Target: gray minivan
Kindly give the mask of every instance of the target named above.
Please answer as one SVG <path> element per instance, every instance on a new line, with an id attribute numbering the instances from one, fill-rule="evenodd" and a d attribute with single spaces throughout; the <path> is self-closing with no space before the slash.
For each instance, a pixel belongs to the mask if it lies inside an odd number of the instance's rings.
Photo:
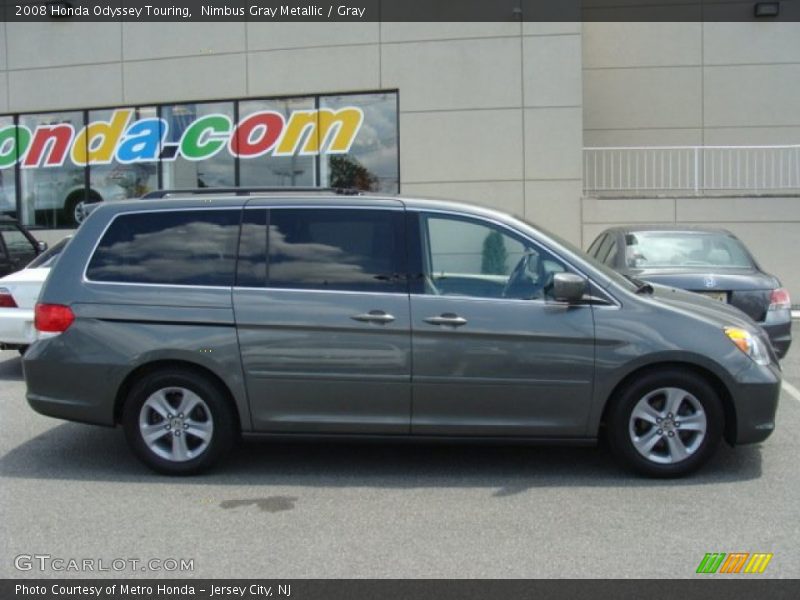
<path id="1" fill-rule="evenodd" d="M 197 473 L 226 453 L 242 433 L 271 435 L 508 440 L 588 444 L 605 435 L 614 454 L 641 474 L 664 477 L 686 474 L 707 461 L 723 437 L 730 444 L 760 443 L 773 431 L 781 380 L 779 364 L 763 331 L 738 309 L 687 292 L 624 278 L 565 242 L 517 218 L 483 208 L 445 201 L 308 192 L 238 193 L 121 202 L 100 206 L 82 225 L 46 281 L 34 314 L 40 337 L 23 357 L 28 402 L 39 413 L 71 420 L 123 428 L 133 452 L 155 471 L 172 474 Z"/>

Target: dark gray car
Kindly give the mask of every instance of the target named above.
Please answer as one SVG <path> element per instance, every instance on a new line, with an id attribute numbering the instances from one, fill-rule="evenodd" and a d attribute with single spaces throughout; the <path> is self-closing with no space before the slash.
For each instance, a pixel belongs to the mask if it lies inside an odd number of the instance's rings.
<path id="1" fill-rule="evenodd" d="M 303 193 L 282 193 L 122 202 L 101 206 L 82 225 L 47 279 L 35 315 L 41 339 L 32 345 L 23 362 L 30 406 L 45 415 L 108 426 L 121 425 L 134 452 L 149 466 L 164 473 L 192 473 L 209 466 L 229 449 L 240 433 L 340 438 L 346 436 L 504 440 L 589 444 L 606 435 L 615 454 L 628 466 L 651 476 L 680 476 L 703 465 L 723 438 L 733 445 L 760 442 L 772 433 L 781 382 L 777 359 L 760 326 L 738 310 L 713 300 L 663 286 L 638 286 L 556 237 L 500 212 L 445 201 Z"/>
<path id="2" fill-rule="evenodd" d="M 778 278 L 764 271 L 741 241 L 726 229 L 664 225 L 636 225 L 610 228 L 599 235 L 590 246 L 587 252 L 591 256 L 628 277 L 688 290 L 728 303 L 746 313 L 766 331 L 778 357 L 783 359 L 791 345 L 791 303 L 789 294 Z"/>

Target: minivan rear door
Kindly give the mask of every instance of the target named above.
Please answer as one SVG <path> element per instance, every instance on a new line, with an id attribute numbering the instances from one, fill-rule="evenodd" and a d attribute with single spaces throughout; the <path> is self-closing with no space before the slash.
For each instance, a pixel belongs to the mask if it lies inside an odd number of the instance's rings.
<path id="1" fill-rule="evenodd" d="M 381 206 L 360 204 L 355 200 L 353 205 L 329 206 L 288 205 L 268 208 L 248 205 L 243 221 L 237 279 L 233 298 L 242 361 L 254 426 L 257 431 L 311 433 L 408 433 L 410 425 L 410 325 L 407 280 L 404 211 L 400 202 L 388 201 Z"/>
<path id="2" fill-rule="evenodd" d="M 418 247 L 423 281 L 411 294 L 413 354 L 412 401 L 412 434 L 434 435 L 578 437 L 585 435 L 594 375 L 594 324 L 591 306 L 561 304 L 551 299 L 553 273 L 571 270 L 561 259 L 501 224 L 477 218 L 430 211 L 419 213 L 418 238 L 412 245 Z"/>

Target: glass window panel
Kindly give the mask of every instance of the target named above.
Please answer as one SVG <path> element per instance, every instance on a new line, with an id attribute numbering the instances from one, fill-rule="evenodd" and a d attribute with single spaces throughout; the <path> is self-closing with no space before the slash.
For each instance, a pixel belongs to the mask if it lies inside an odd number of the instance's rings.
<path id="1" fill-rule="evenodd" d="M 197 125 L 198 138 L 190 143 L 185 142 L 181 150 L 194 152 L 193 160 L 189 160 L 179 153 L 174 160 L 162 160 L 163 178 L 163 188 L 170 189 L 214 187 L 233 187 L 235 183 L 235 170 L 234 159 L 228 150 L 227 143 L 231 133 L 233 118 L 233 102 L 220 102 L 222 103 L 182 104 L 162 107 L 161 117 L 166 121 L 167 129 L 165 145 L 172 149 L 180 143 L 186 131 L 204 117 L 221 114 L 229 120 L 227 135 L 221 133 L 217 134 L 208 129 L 204 131 Z M 220 126 L 217 121 L 209 120 L 209 126 Z M 218 144 L 218 140 L 225 140 L 223 145 Z"/>
<path id="2" fill-rule="evenodd" d="M 0 168 L 0 213 L 14 215 L 16 214 L 16 193 L 15 170 L 15 166 L 13 164 L 4 168 Z M 14 121 L 12 117 L 0 117 L 0 130 L 4 130 L 14 125 Z M 9 140 L 8 144 L 14 143 Z"/>
<path id="3" fill-rule="evenodd" d="M 115 156 L 110 164 L 91 164 L 89 169 L 90 177 L 90 185 L 88 198 L 89 202 L 118 200 L 128 198 L 137 198 L 148 192 L 158 188 L 158 161 L 136 162 L 128 164 L 120 163 Z M 126 109 L 133 111 L 127 124 L 128 129 L 135 122 L 144 119 L 153 119 L 157 117 L 156 107 L 142 107 Z M 89 122 L 109 122 L 116 110 L 97 110 L 89 112 Z"/>
<path id="4" fill-rule="evenodd" d="M 24 259 L 21 264 L 25 264 L 36 256 L 36 249 L 32 242 L 17 228 L 16 224 L 4 224 L 0 226 L 0 234 L 2 238 L 9 256 L 13 259 Z"/>
<path id="5" fill-rule="evenodd" d="M 237 268 L 237 276 L 236 285 L 242 287 L 265 287 L 267 279 L 266 259 L 267 255 L 267 209 L 246 209 L 242 221 Z"/>
<path id="6" fill-rule="evenodd" d="M 301 156 L 297 152 L 290 156 L 274 156 L 274 148 L 264 154 L 250 158 L 243 156 L 240 160 L 240 181 L 242 186 L 271 186 L 278 187 L 301 186 L 316 186 L 316 167 L 317 161 L 315 156 Z M 291 98 L 274 100 L 252 100 L 239 102 L 239 122 L 241 123 L 257 113 L 271 111 L 282 115 L 286 124 L 292 112 L 302 110 L 313 110 L 315 105 L 313 98 Z M 263 125 L 252 129 L 250 142 L 255 143 L 269 135 L 268 127 Z"/>
<path id="7" fill-rule="evenodd" d="M 435 295 L 455 295 L 477 297 L 527 299 L 539 299 L 547 297 L 552 290 L 552 274 L 566 270 L 563 263 L 542 249 L 525 244 L 523 240 L 498 227 L 486 222 L 452 217 L 426 216 L 423 221 L 425 225 L 425 293 Z"/>
<path id="8" fill-rule="evenodd" d="M 241 210 L 200 210 L 193 211 L 157 212 L 123 215 L 115 219 L 102 239 L 86 270 L 88 278 L 96 281 L 182 285 L 231 286 L 233 282 Z"/>
<path id="9" fill-rule="evenodd" d="M 360 108 L 363 112 L 363 121 L 356 137 L 347 154 L 323 154 L 321 164 L 321 180 L 323 186 L 355 188 L 386 193 L 397 193 L 399 189 L 397 111 L 397 93 L 386 93 L 331 96 L 320 97 L 320 109 L 328 109 L 336 111 L 349 106 Z"/>
<path id="10" fill-rule="evenodd" d="M 76 165 L 72 158 L 72 150 L 76 137 L 84 127 L 83 111 L 42 114 L 22 115 L 19 120 L 20 125 L 27 127 L 33 135 L 31 143 L 21 169 L 22 197 L 22 222 L 27 225 L 36 225 L 53 228 L 74 226 L 74 207 L 85 198 L 85 167 Z M 38 145 L 42 152 L 34 152 L 38 139 L 43 142 Z M 72 137 L 68 134 L 70 126 L 73 131 Z M 48 161 L 55 166 L 44 166 Z"/>
<path id="11" fill-rule="evenodd" d="M 404 259 L 403 213 L 399 211 L 330 209 L 274 209 L 269 212 L 269 261 L 268 274 L 270 287 L 329 290 L 405 292 Z"/>

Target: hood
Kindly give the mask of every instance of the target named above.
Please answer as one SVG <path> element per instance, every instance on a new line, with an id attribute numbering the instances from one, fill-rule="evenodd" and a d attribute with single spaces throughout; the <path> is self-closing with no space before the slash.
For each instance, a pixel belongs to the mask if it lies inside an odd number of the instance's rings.
<path id="1" fill-rule="evenodd" d="M 759 325 L 743 312 L 735 307 L 713 299 L 707 298 L 695 293 L 656 284 L 653 288 L 652 298 L 656 300 L 661 304 L 678 310 L 689 315 L 699 316 L 722 327 L 729 326 L 743 327 L 756 332 L 760 331 Z"/>
<path id="2" fill-rule="evenodd" d="M 716 269 L 712 267 L 702 269 L 697 267 L 687 268 L 677 268 L 645 269 L 631 269 L 626 272 L 636 278 L 652 283 L 689 290 L 704 291 L 727 291 L 770 290 L 779 287 L 779 281 L 774 277 L 754 269 Z"/>

